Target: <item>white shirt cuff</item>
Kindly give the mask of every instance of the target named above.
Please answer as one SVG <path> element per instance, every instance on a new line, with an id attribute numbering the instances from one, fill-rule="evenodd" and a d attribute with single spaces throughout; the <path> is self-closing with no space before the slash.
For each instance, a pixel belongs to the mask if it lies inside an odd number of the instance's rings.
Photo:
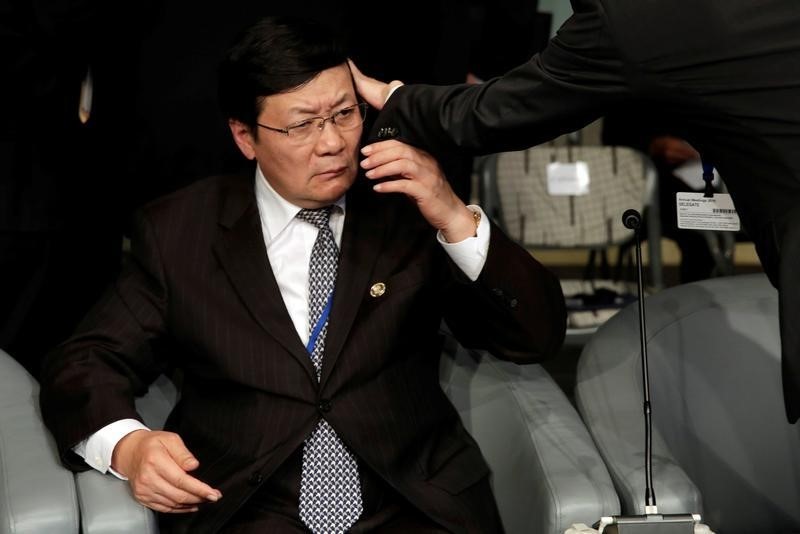
<path id="1" fill-rule="evenodd" d="M 103 473 L 110 471 L 113 475 L 123 480 L 127 480 L 127 477 L 122 476 L 111 468 L 111 464 L 113 451 L 118 442 L 126 435 L 136 430 L 150 430 L 139 421 L 134 419 L 123 419 L 105 426 L 75 446 L 72 450 L 84 459 L 89 466 Z"/>
<path id="2" fill-rule="evenodd" d="M 475 236 L 456 243 L 448 243 L 444 238 L 441 231 L 437 232 L 437 239 L 454 262 L 471 281 L 477 280 L 484 266 L 488 252 L 491 228 L 487 216 L 478 205 L 468 205 L 469 210 L 480 212 L 481 218 Z"/>

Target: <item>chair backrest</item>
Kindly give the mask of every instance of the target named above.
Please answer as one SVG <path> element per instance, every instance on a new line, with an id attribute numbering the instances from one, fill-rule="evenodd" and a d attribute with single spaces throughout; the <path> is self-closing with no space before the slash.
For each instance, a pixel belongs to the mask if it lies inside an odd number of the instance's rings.
<path id="1" fill-rule="evenodd" d="M 485 179 L 489 181 L 482 189 L 487 195 L 497 195 L 489 209 L 495 211 L 501 224 L 509 235 L 523 246 L 549 248 L 601 248 L 626 242 L 632 233 L 622 225 L 621 216 L 626 209 L 633 208 L 642 211 L 650 202 L 655 190 L 655 177 L 649 159 L 642 153 L 628 147 L 588 146 L 560 146 L 540 145 L 522 151 L 495 153 L 493 162 L 485 164 Z M 547 183 L 547 166 L 554 162 L 565 163 L 579 161 L 586 162 L 590 174 L 589 193 L 577 196 L 549 195 Z"/>
<path id="2" fill-rule="evenodd" d="M 622 224 L 622 214 L 632 207 L 647 217 L 647 235 L 650 265 L 650 286 L 657 291 L 663 286 L 660 243 L 661 237 L 657 190 L 657 174 L 650 159 L 643 153 L 628 147 L 602 146 L 555 146 L 547 143 L 521 151 L 497 153 L 480 159 L 476 167 L 480 178 L 479 196 L 482 207 L 513 239 L 526 248 L 550 249 L 557 248 L 583 249 L 604 254 L 609 247 L 630 242 L 634 233 Z M 635 296 L 635 281 L 626 282 L 612 276 L 586 276 L 592 270 L 587 268 L 583 279 L 561 279 L 568 306 L 568 324 L 566 340 L 567 345 L 583 345 L 599 326 Z M 583 161 L 588 165 L 590 179 L 588 194 L 576 196 L 551 195 L 548 191 L 547 166 L 554 162 L 565 163 Z"/>
<path id="3" fill-rule="evenodd" d="M 647 341 L 654 435 L 653 440 L 653 486 L 661 513 L 701 512 L 704 522 L 717 532 L 728 534 L 800 532 L 800 428 L 786 422 L 782 396 L 777 293 L 762 274 L 716 278 L 667 289 L 646 299 Z M 644 428 L 641 359 L 637 306 L 632 304 L 603 325 L 584 348 L 577 367 L 576 404 L 612 474 L 625 513 L 642 513 L 644 501 Z"/>

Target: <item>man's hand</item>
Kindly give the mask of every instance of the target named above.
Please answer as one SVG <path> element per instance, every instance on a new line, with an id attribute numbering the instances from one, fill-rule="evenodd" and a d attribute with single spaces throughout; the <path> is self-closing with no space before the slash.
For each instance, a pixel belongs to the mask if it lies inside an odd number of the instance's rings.
<path id="1" fill-rule="evenodd" d="M 361 166 L 366 170 L 367 179 L 392 178 L 387 181 L 375 184 L 372 188 L 379 193 L 403 193 L 415 201 L 423 217 L 435 228 L 441 231 L 444 239 L 453 244 L 474 236 L 476 232 L 475 220 L 472 213 L 454 192 L 435 159 L 426 152 L 396 140 L 389 140 L 376 143 L 363 147 L 361 151 L 367 158 L 361 161 Z"/>
<path id="2" fill-rule="evenodd" d="M 666 135 L 655 137 L 651 142 L 649 148 L 650 155 L 657 159 L 661 159 L 670 165 L 679 165 L 687 161 L 695 159 L 699 159 L 700 155 L 689 143 L 679 138 Z"/>
<path id="3" fill-rule="evenodd" d="M 195 469 L 200 465 L 198 461 L 185 446 L 181 438 L 176 433 L 157 431 L 137 430 L 126 435 L 117 443 L 112 455 L 112 467 L 119 473 L 127 477 L 136 500 L 147 507 L 160 512 L 171 513 L 197 512 L 200 502 L 215 502 L 222 497 L 222 493 L 186 473 Z"/>
<path id="4" fill-rule="evenodd" d="M 360 96 L 375 109 L 381 110 L 389 96 L 390 92 L 396 87 L 404 84 L 401 81 L 395 80 L 387 84 L 376 79 L 364 75 L 350 59 L 348 61 L 355 83 L 356 89 Z"/>

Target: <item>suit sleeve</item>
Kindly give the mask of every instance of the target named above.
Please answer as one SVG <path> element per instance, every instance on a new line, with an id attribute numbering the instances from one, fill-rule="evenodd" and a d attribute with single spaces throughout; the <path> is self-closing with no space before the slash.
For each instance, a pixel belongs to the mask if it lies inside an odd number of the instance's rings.
<path id="1" fill-rule="evenodd" d="M 51 352 L 46 359 L 40 392 L 42 413 L 45 423 L 55 437 L 63 462 L 72 469 L 83 470 L 89 467 L 71 450 L 75 445 L 109 423 L 126 418 L 141 420 L 134 407 L 134 397 L 144 393 L 149 383 L 164 371 L 165 365 L 156 359 L 153 345 L 164 332 L 166 309 L 166 292 L 159 255 L 152 229 L 144 217 L 140 216 L 135 226 L 132 255 L 119 278 L 87 315 L 72 337 Z"/>
<path id="2" fill-rule="evenodd" d="M 610 35 L 603 8 L 597 0 L 579 0 L 573 2 L 575 13 L 559 30 L 544 51 L 502 76 L 478 85 L 408 85 L 398 88 L 389 99 L 376 121 L 372 131 L 373 138 L 382 131 L 395 131 L 401 140 L 436 153 L 446 152 L 456 147 L 478 154 L 525 149 L 577 129 L 597 118 L 629 93 L 623 66 Z"/>
<path id="3" fill-rule="evenodd" d="M 485 349 L 502 359 L 523 363 L 537 362 L 555 355 L 563 344 L 566 328 L 566 314 L 564 298 L 558 278 L 538 262 L 530 253 L 514 242 L 492 223 L 488 254 L 483 268 L 477 280 L 470 283 L 460 271 L 456 275 L 464 282 L 455 284 L 447 300 L 444 320 L 464 347 Z M 453 264 L 454 271 L 459 268 Z"/>

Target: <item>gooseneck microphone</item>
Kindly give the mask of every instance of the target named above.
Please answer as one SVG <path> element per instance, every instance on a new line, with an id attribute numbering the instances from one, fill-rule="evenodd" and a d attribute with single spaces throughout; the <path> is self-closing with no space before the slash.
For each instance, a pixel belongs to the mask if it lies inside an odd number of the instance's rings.
<path id="1" fill-rule="evenodd" d="M 650 398 L 650 389 L 646 337 L 641 239 L 642 216 L 636 209 L 627 209 L 622 216 L 622 223 L 626 228 L 634 230 L 637 278 L 638 294 L 638 311 L 644 400 L 643 405 L 645 424 L 645 515 L 602 517 L 597 525 L 601 534 L 694 534 L 699 531 L 709 531 L 701 529 L 700 516 L 696 514 L 671 514 L 667 515 L 658 513 L 653 485 L 652 462 L 652 416 Z"/>
<path id="2" fill-rule="evenodd" d="M 638 230 L 641 224 L 642 217 L 640 213 L 634 209 L 629 209 L 624 212 L 622 216 L 622 220 L 623 224 L 626 228 L 631 229 L 636 231 L 637 239 L 638 243 Z"/>
<path id="3" fill-rule="evenodd" d="M 641 250 L 641 240 L 640 231 L 642 219 L 641 215 L 636 209 L 627 209 L 622 216 L 622 222 L 626 228 L 634 230 L 637 277 L 637 284 L 640 340 L 644 399 L 643 407 L 645 422 L 645 475 L 646 479 L 645 492 L 645 513 L 657 513 L 656 502 L 652 479 L 652 426 L 648 362 L 646 342 L 645 311 L 643 303 L 644 294 L 643 285 L 643 274 Z"/>

